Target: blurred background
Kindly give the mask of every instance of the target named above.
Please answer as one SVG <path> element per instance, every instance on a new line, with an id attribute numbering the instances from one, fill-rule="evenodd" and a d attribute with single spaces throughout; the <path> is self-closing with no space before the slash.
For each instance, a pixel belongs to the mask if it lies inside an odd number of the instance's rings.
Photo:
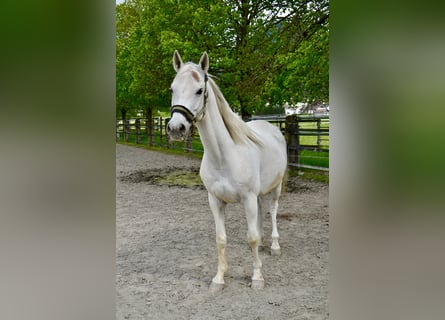
<path id="1" fill-rule="evenodd" d="M 0 7 L 2 49 L 0 55 L 1 153 L 0 182 L 0 249 L 2 253 L 1 298 L 0 317 L 7 319 L 109 319 L 114 317 L 115 123 L 121 97 L 119 93 L 119 21 L 121 7 L 110 1 L 79 1 L 71 3 L 47 0 L 43 1 L 3 1 Z M 329 39 L 322 33 L 315 45 L 329 40 L 329 88 L 324 97 L 330 104 L 330 298 L 330 319 L 442 319 L 445 312 L 443 302 L 445 290 L 444 263 L 444 140 L 443 127 L 445 84 L 443 5 L 435 2 L 377 1 L 368 3 L 340 0 L 329 3 L 313 1 L 268 1 L 269 5 L 284 4 L 303 10 L 319 4 L 329 7 Z M 293 93 L 285 86 L 290 81 L 308 85 L 304 78 L 309 72 L 300 65 L 301 59 L 318 56 L 287 47 L 281 44 L 285 37 L 276 37 L 272 28 L 269 35 L 281 46 L 265 48 L 278 50 L 275 56 L 291 68 L 282 73 L 265 72 L 266 77 L 251 83 L 236 71 L 241 67 L 263 66 L 264 58 L 237 60 L 238 51 L 227 52 L 215 45 L 211 47 L 216 58 L 215 66 L 234 70 L 225 78 L 219 74 L 222 83 L 245 82 L 259 93 L 249 97 L 255 107 L 266 105 L 265 95 L 280 103 L 291 98 Z M 139 44 L 155 48 L 156 57 L 162 58 L 156 65 L 159 83 L 171 78 L 170 60 L 173 49 L 179 49 L 185 60 L 197 60 L 207 45 L 204 40 L 233 42 L 232 34 L 221 34 L 217 27 L 198 31 L 207 32 L 206 37 L 196 36 L 199 46 L 192 42 L 183 44 L 178 36 L 163 29 L 162 15 L 156 15 L 161 21 L 152 20 L 166 42 L 153 44 L 155 36 Z M 220 3 L 253 5 L 253 1 L 206 2 L 202 7 L 215 9 L 209 17 L 179 1 L 165 1 L 170 11 L 185 5 L 185 10 L 175 12 L 177 29 L 186 33 L 197 26 L 181 23 L 186 16 L 230 23 L 242 18 L 242 7 L 232 11 L 234 20 L 227 20 Z M 143 8 L 148 1 L 130 1 L 139 5 L 147 20 L 153 12 L 165 13 L 160 6 L 153 11 Z M 228 95 L 242 116 L 243 103 L 235 91 Z M 291 21 L 286 38 L 298 34 L 299 21 Z M 295 92 L 294 100 L 311 99 L 310 89 Z M 246 45 L 243 49 L 253 54 L 256 47 Z M 152 65 L 141 65 L 150 75 Z M 165 93 L 161 90 L 159 96 L 164 104 Z M 252 42 L 262 49 L 265 42 Z M 139 62 L 145 60 L 131 53 Z"/>

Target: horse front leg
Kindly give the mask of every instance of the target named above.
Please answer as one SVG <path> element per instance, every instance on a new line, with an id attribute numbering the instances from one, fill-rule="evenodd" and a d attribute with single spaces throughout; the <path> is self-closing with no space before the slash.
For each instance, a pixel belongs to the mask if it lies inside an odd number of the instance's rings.
<path id="1" fill-rule="evenodd" d="M 218 256 L 218 264 L 217 273 L 213 279 L 210 288 L 211 293 L 215 293 L 222 290 L 224 286 L 224 274 L 227 270 L 226 250 L 226 246 L 227 240 L 226 241 L 225 222 L 225 211 L 226 203 L 220 200 L 210 193 L 208 193 L 209 203 L 212 212 L 214 217 L 216 232 L 216 244 Z"/>
<path id="2" fill-rule="evenodd" d="M 258 249 L 261 242 L 261 237 L 259 227 L 259 216 L 257 196 L 252 194 L 244 198 L 244 204 L 246 215 L 248 227 L 248 231 L 247 238 L 252 251 L 254 260 L 253 264 L 252 287 L 254 289 L 260 289 L 264 288 L 264 279 L 261 272 L 262 263 L 259 257 Z"/>

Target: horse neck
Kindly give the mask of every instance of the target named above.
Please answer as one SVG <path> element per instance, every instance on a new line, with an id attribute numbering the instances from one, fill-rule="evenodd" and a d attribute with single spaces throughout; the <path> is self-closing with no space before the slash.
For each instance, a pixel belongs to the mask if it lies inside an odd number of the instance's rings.
<path id="1" fill-rule="evenodd" d="M 208 96 L 206 109 L 206 113 L 203 119 L 196 124 L 200 134 L 206 156 L 212 157 L 212 161 L 218 161 L 234 147 L 234 142 L 227 129 L 222 116 L 218 107 L 216 97 L 210 85 L 208 88 Z"/>

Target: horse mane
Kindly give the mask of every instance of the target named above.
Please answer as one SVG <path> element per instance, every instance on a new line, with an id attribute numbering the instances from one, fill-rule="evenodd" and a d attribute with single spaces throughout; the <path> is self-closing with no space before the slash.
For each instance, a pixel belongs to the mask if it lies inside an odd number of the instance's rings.
<path id="1" fill-rule="evenodd" d="M 237 144 L 245 143 L 250 141 L 257 145 L 261 146 L 262 144 L 260 139 L 247 125 L 240 117 L 233 112 L 218 86 L 209 75 L 208 81 L 214 93 L 218 109 L 222 117 L 223 122 L 227 130 L 233 141 Z"/>

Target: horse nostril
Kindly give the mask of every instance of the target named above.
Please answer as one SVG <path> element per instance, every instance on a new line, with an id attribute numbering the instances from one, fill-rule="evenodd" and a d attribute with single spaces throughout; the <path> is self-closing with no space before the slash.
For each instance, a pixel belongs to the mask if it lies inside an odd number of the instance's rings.
<path id="1" fill-rule="evenodd" d="M 179 128 L 179 131 L 182 133 L 184 133 L 186 129 L 184 125 L 182 123 Z"/>

